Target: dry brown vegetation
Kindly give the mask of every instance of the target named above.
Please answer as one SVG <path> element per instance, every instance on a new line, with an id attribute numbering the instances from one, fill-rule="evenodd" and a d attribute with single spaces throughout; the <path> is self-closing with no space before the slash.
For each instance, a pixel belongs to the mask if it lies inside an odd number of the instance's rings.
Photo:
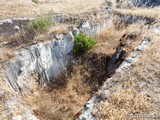
<path id="1" fill-rule="evenodd" d="M 131 88 L 126 88 L 124 89 L 120 88 L 119 91 L 117 91 L 113 93 L 109 97 L 107 102 L 101 102 L 99 106 L 98 107 L 99 112 L 98 113 L 96 112 L 94 113 L 97 118 L 101 118 L 103 120 L 108 120 L 112 119 L 121 120 L 131 120 L 127 115 L 134 113 L 139 113 L 143 114 L 149 106 L 149 105 L 146 100 L 145 102 L 143 94 L 138 93 L 138 92 Z"/>
<path id="2" fill-rule="evenodd" d="M 136 24 L 132 24 L 127 27 L 124 27 L 119 30 L 117 30 L 115 26 L 109 27 L 111 28 L 104 29 L 100 31 L 96 34 L 96 38 L 98 41 L 98 43 L 93 50 L 94 52 L 101 53 L 108 55 L 110 55 L 114 54 L 118 45 L 123 44 L 126 50 L 127 54 L 128 54 L 133 50 L 135 46 L 138 46 L 143 38 L 146 34 L 147 28 L 142 24 L 138 24 L 134 23 Z"/>
<path id="3" fill-rule="evenodd" d="M 119 43 L 120 38 L 121 38 L 124 33 L 123 29 L 122 31 L 118 31 L 114 28 L 116 27 L 109 27 L 111 28 L 104 29 L 100 31 L 96 34 L 96 38 L 98 41 L 98 43 L 93 50 L 94 51 L 100 53 L 107 54 L 109 55 L 114 53 Z"/>
<path id="4" fill-rule="evenodd" d="M 60 34 L 69 32 L 69 24 L 58 24 L 60 25 L 55 25 L 51 28 L 49 29 L 48 33 L 54 35 L 55 34 L 59 35 Z"/>
<path id="5" fill-rule="evenodd" d="M 64 77 L 65 78 L 60 78 L 56 83 L 52 83 L 52 84 L 45 88 L 40 90 L 36 90 L 36 93 L 39 93 L 34 96 L 24 96 L 24 99 L 27 103 L 31 107 L 35 114 L 39 118 L 45 120 L 61 120 L 65 118 L 65 119 L 69 120 L 73 120 L 74 116 L 80 111 L 82 107 L 85 103 L 91 96 L 92 89 L 91 86 L 86 83 L 86 79 L 87 74 L 83 67 L 84 66 L 76 65 L 75 65 L 73 69 L 73 73 L 71 75 L 68 79 Z"/>
<path id="6" fill-rule="evenodd" d="M 16 17 L 33 17 L 42 15 L 47 14 L 64 13 L 78 14 L 86 12 L 88 12 L 99 9 L 100 5 L 105 1 L 103 0 L 66 0 L 39 0 L 39 3 L 37 4 L 34 3 L 29 0 L 30 1 L 22 0 L 0 0 L 0 19 Z"/>
<path id="7" fill-rule="evenodd" d="M 0 63 L 12 58 L 13 56 L 14 50 L 13 49 L 5 48 L 0 48 Z"/>
<path id="8" fill-rule="evenodd" d="M 135 16 L 140 16 L 156 19 L 160 19 L 160 7 L 156 7 L 151 9 L 145 8 L 141 8 L 127 9 L 118 9 L 116 8 L 115 10 L 123 14 L 127 14 Z"/>
<path id="9" fill-rule="evenodd" d="M 138 114 L 147 114 L 152 115 L 157 114 L 155 115 L 160 116 L 160 96 L 159 92 L 160 92 L 159 86 L 160 72 L 160 51 L 159 47 L 160 45 L 159 38 L 155 35 L 152 42 L 151 46 L 146 49 L 142 54 L 144 55 L 139 60 L 135 62 L 133 68 L 128 71 L 127 69 L 124 74 L 120 74 L 118 73 L 113 76 L 110 80 L 104 84 L 107 86 L 111 86 L 110 91 L 112 92 L 111 93 L 106 101 L 104 101 L 97 105 L 97 107 L 99 111 L 95 113 L 98 118 L 102 118 L 104 120 L 116 119 L 119 120 L 121 119 L 126 120 L 132 119 L 134 118 L 129 118 L 127 115 L 135 113 Z M 141 120 L 147 119 L 145 118 L 141 118 Z"/>

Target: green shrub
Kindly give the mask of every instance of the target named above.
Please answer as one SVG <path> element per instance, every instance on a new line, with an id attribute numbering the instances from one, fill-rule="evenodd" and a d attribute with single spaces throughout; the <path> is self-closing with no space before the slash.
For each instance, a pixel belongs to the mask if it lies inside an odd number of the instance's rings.
<path id="1" fill-rule="evenodd" d="M 95 39 L 84 34 L 77 34 L 79 35 L 75 36 L 75 39 L 73 51 L 75 55 L 84 53 L 91 49 L 96 43 L 96 39 Z"/>
<path id="2" fill-rule="evenodd" d="M 39 1 L 37 0 L 33 0 L 31 1 L 37 4 Z"/>
<path id="3" fill-rule="evenodd" d="M 29 27 L 31 29 L 32 29 L 37 33 L 39 33 L 46 32 L 49 27 L 53 24 L 52 19 L 50 16 L 45 16 L 37 18 L 30 22 Z"/>

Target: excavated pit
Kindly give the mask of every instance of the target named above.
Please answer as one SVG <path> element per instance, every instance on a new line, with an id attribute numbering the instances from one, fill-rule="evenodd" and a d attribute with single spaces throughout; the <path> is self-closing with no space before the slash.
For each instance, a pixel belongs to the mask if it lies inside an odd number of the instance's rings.
<path id="1" fill-rule="evenodd" d="M 125 58 L 131 51 L 135 46 L 135 45 L 131 48 L 127 48 L 127 46 L 132 43 L 127 44 L 128 38 L 131 35 L 122 34 L 118 42 L 117 47 L 114 48 L 114 52 L 108 54 L 101 52 L 103 53 L 95 52 L 91 52 L 76 59 L 75 62 L 64 75 L 61 74 L 59 78 L 55 81 L 51 83 L 46 87 L 39 91 L 38 95 L 30 98 L 25 95 L 24 99 L 34 112 L 34 114 L 39 117 L 37 118 L 44 119 L 52 120 L 55 119 L 62 119 L 66 116 L 66 119 L 75 119 L 78 115 L 81 110 L 82 106 L 86 103 L 94 93 L 98 91 L 98 90 L 109 77 L 110 77 L 123 61 Z M 140 38 L 136 39 L 136 37 L 131 37 L 132 41 L 136 43 L 136 46 L 140 41 Z M 123 50 L 123 48 L 126 49 L 126 54 Z M 104 48 L 106 47 L 108 46 L 104 46 Z M 135 42 L 139 41 L 138 43 Z M 47 100 L 45 99 L 48 98 Z M 61 107 L 58 106 L 60 105 Z"/>
<path id="2" fill-rule="evenodd" d="M 100 45 L 104 43 L 99 42 L 97 46 L 95 46 L 94 50 L 81 56 L 82 57 L 75 58 L 72 54 L 73 38 L 67 34 L 63 34 L 57 37 L 62 38 L 62 39 L 57 40 L 49 42 L 34 44 L 19 51 L 13 59 L 5 64 L 7 69 L 7 80 L 10 84 L 14 91 L 22 94 L 22 98 L 27 106 L 32 110 L 34 115 L 38 118 L 43 120 L 60 120 L 64 119 L 64 118 L 68 120 L 72 119 L 76 119 L 79 115 L 82 108 L 95 92 L 97 92 L 104 82 L 113 75 L 115 71 L 121 64 L 124 60 L 131 52 L 141 41 L 143 37 L 140 33 L 124 31 L 126 32 L 122 33 L 117 33 L 116 40 L 113 36 L 113 38 L 117 43 L 111 47 L 112 52 L 107 51 L 110 45 L 114 43 L 112 40 L 107 41 L 109 44 Z M 142 21 L 144 25 L 149 25 L 154 22 L 154 19 L 146 18 L 139 16 L 122 15 L 117 13 L 118 14 L 115 18 L 113 22 L 114 27 L 118 30 L 122 30 L 122 32 L 124 28 L 130 27 L 130 25 L 138 23 Z M 111 26 L 107 24 L 113 23 L 109 20 L 107 20 L 101 25 L 93 25 L 92 29 L 87 30 L 85 29 L 86 34 L 91 35 L 96 33 Z M 73 18 L 62 19 L 62 16 L 54 18 L 58 21 L 63 23 L 65 21 L 69 22 L 76 21 L 76 19 L 72 20 Z M 3 45 L 9 47 L 14 46 L 18 46 L 22 43 L 11 43 Z M 101 51 L 98 50 L 100 46 L 105 49 Z M 38 87 L 40 86 L 45 86 L 42 88 Z M 61 46 L 65 46 L 64 48 Z"/>
<path id="3" fill-rule="evenodd" d="M 34 113 L 38 118 L 43 119 L 52 120 L 56 119 L 56 120 L 65 118 L 66 116 L 66 119 L 74 119 L 74 118 L 81 109 L 81 108 L 89 99 L 95 92 L 97 92 L 100 87 L 107 78 L 112 74 L 108 72 L 108 71 L 107 67 L 114 64 L 116 65 L 116 67 L 110 68 L 113 72 L 120 64 L 123 61 L 121 57 L 118 58 L 118 63 L 116 64 L 114 60 L 116 59 L 111 56 L 108 56 L 104 54 L 91 53 L 83 56 L 77 60 L 76 61 L 72 66 L 65 74 L 61 74 L 56 80 L 56 81 L 52 82 L 42 89 L 38 91 L 38 95 L 30 97 L 25 95 L 24 96 L 23 98 L 29 106 L 33 109 Z M 117 55 L 118 50 L 117 52 L 113 56 Z M 110 62 L 112 62 L 108 65 L 106 64 Z"/>

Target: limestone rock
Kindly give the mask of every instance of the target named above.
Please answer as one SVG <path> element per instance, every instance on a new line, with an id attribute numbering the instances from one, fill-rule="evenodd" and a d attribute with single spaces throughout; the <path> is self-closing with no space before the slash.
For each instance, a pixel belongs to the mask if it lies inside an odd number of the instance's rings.
<path id="1" fill-rule="evenodd" d="M 106 99 L 109 95 L 110 94 L 109 90 L 103 90 L 100 96 L 102 99 Z"/>
<path id="2" fill-rule="evenodd" d="M 12 118 L 11 120 L 23 120 L 21 115 L 18 115 L 13 117 Z"/>
<path id="3" fill-rule="evenodd" d="M 14 30 L 17 31 L 21 30 L 20 29 L 18 26 L 14 26 Z"/>
<path id="4" fill-rule="evenodd" d="M 61 73 L 65 67 L 69 66 L 71 63 L 73 59 L 72 53 L 73 41 L 72 39 L 67 39 L 67 36 L 63 35 L 62 39 L 61 39 L 57 41 L 56 40 L 50 41 L 43 43 L 39 43 L 35 45 L 30 46 L 18 52 L 17 53 L 13 59 L 9 61 L 5 64 L 6 68 L 5 75 L 6 73 L 6 77 L 14 90 L 17 92 L 23 91 L 26 87 L 27 85 L 25 84 L 29 84 L 31 83 L 26 83 L 25 78 L 32 72 L 30 71 L 35 71 L 39 76 L 41 86 L 43 86 L 48 83 L 55 80 L 57 75 Z"/>

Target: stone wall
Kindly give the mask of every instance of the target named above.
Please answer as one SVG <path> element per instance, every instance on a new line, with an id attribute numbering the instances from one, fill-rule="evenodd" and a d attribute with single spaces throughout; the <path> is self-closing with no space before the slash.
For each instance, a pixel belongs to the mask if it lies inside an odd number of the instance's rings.
<path id="1" fill-rule="evenodd" d="M 26 28 L 30 20 L 31 19 L 25 18 L 17 18 L 19 19 L 15 18 L 13 19 L 8 19 L 0 20 L 0 36 L 4 37 L 7 36 L 12 35 L 18 32 L 20 28 L 21 32 L 22 31 Z"/>

